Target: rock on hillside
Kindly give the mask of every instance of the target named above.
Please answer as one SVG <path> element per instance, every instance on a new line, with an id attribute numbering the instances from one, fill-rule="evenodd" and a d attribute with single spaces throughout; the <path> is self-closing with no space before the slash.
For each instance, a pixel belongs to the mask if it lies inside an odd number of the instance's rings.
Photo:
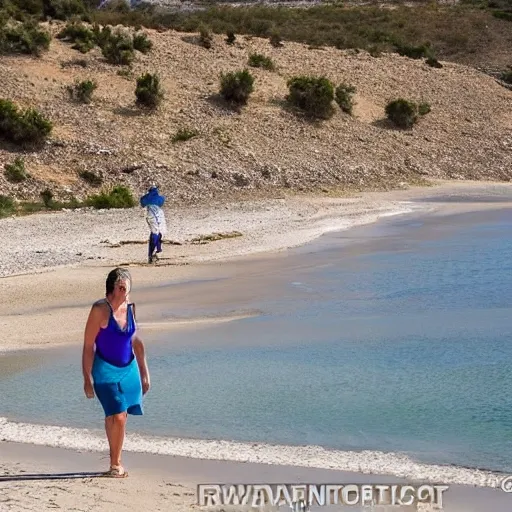
<path id="1" fill-rule="evenodd" d="M 37 198 L 40 191 L 49 186 L 57 198 L 82 197 L 98 190 L 81 180 L 80 171 L 89 170 L 103 177 L 104 184 L 125 183 L 138 194 L 155 181 L 174 202 L 205 200 L 239 192 L 267 194 L 276 189 L 317 190 L 333 187 L 386 188 L 431 178 L 510 180 L 512 176 L 512 93 L 490 77 L 465 66 L 444 62 L 442 69 L 431 68 L 422 61 L 391 54 L 375 58 L 365 52 L 343 51 L 332 48 L 310 49 L 304 45 L 286 42 L 283 48 L 273 48 L 266 39 L 239 37 L 233 47 L 226 44 L 223 36 L 215 36 L 211 50 L 198 46 L 196 34 L 146 31 L 155 45 L 149 54 L 137 53 L 130 78 L 117 73 L 121 68 L 106 63 L 97 47 L 84 56 L 56 38 L 52 40 L 50 50 L 39 58 L 22 56 L 0 57 L 0 97 L 40 109 L 55 123 L 52 137 L 41 151 L 25 153 L 3 143 L 0 147 L 0 167 L 22 153 L 31 178 L 20 184 L 11 184 L 0 174 L 0 193 L 23 199 Z M 284 109 L 288 77 L 299 74 L 325 75 L 335 83 L 348 82 L 357 88 L 353 118 L 337 109 L 332 119 L 313 124 Z M 255 89 L 246 107 L 235 113 L 217 100 L 220 73 L 245 68 L 249 54 L 255 52 L 270 56 L 278 67 L 274 72 L 250 68 L 255 77 Z M 385 120 L 386 102 L 399 97 L 430 103 L 432 109 L 410 132 L 393 129 Z M 135 77 L 147 71 L 160 74 L 166 96 L 159 111 L 151 115 L 134 106 Z M 99 83 L 91 104 L 83 105 L 71 102 L 65 88 L 76 80 L 94 79 Z M 188 141 L 173 143 L 172 138 L 180 128 L 197 129 L 198 135 Z M 85 59 L 87 67 L 70 64 L 75 59 Z M 62 26 L 54 23 L 49 28 L 56 34 Z"/>

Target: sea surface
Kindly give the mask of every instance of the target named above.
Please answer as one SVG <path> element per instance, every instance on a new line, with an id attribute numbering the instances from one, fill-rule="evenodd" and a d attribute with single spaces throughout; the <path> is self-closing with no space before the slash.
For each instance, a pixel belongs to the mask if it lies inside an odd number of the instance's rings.
<path id="1" fill-rule="evenodd" d="M 396 463 L 439 465 L 512 472 L 512 210 L 497 206 L 493 210 L 429 217 L 416 214 L 386 218 L 374 224 L 323 236 L 312 244 L 288 251 L 284 256 L 247 262 L 230 276 L 186 285 L 198 289 L 194 308 L 192 299 L 165 302 L 174 285 L 165 285 L 157 292 L 164 320 L 191 314 L 211 315 L 250 310 L 248 318 L 179 330 L 153 332 L 146 340 L 153 387 L 144 402 L 145 416 L 129 418 L 129 432 L 137 434 L 143 451 L 166 452 L 161 442 L 167 439 L 200 440 L 238 441 L 244 453 L 261 443 L 276 454 L 274 462 L 294 463 L 283 454 L 297 446 L 309 447 L 310 453 L 352 452 L 352 458 L 369 468 L 378 453 L 387 454 L 390 469 Z M 87 401 L 83 396 L 80 361 L 81 346 L 46 352 L 25 368 L 0 376 L 0 438 L 15 440 L 28 435 L 44 444 L 76 445 L 78 438 L 87 443 L 104 438 L 102 411 L 97 401 Z M 219 305 L 201 306 L 201 297 L 219 292 Z"/>

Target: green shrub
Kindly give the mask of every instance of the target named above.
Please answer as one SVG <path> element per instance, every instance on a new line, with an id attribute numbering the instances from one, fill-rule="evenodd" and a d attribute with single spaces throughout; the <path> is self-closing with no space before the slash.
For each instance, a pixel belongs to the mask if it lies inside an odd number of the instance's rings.
<path id="1" fill-rule="evenodd" d="M 86 53 L 96 46 L 96 36 L 94 32 L 81 23 L 77 22 L 73 22 L 67 24 L 59 33 L 56 38 L 74 43 L 72 47 L 82 53 Z"/>
<path id="2" fill-rule="evenodd" d="M 427 102 L 423 102 L 418 105 L 418 114 L 421 116 L 423 116 L 431 112 L 431 107 L 429 103 Z"/>
<path id="3" fill-rule="evenodd" d="M 157 74 L 147 73 L 137 78 L 137 83 L 135 92 L 137 105 L 154 109 L 158 107 L 163 98 L 163 92 L 160 84 L 160 80 Z"/>
<path id="4" fill-rule="evenodd" d="M 412 59 L 417 59 L 433 57 L 432 49 L 428 43 L 419 46 L 415 46 L 406 44 L 396 43 L 395 46 L 395 50 L 399 55 L 408 57 Z"/>
<path id="5" fill-rule="evenodd" d="M 5 217 L 12 215 L 15 211 L 15 205 L 13 200 L 11 197 L 4 195 L 0 195 L 0 218 Z"/>
<path id="6" fill-rule="evenodd" d="M 110 26 L 105 26 L 101 28 L 96 22 L 93 26 L 92 30 L 94 34 L 96 43 L 101 49 L 108 43 L 112 36 L 112 30 Z"/>
<path id="7" fill-rule="evenodd" d="M 97 86 L 96 82 L 92 80 L 78 81 L 72 86 L 68 86 L 67 89 L 71 98 L 82 103 L 90 103 L 92 99 L 92 95 Z"/>
<path id="8" fill-rule="evenodd" d="M 228 102 L 238 105 L 243 105 L 247 103 L 248 99 L 254 88 L 254 79 L 250 72 L 246 69 L 235 72 L 221 73 L 220 80 L 220 94 Z"/>
<path id="9" fill-rule="evenodd" d="M 506 70 L 508 71 L 504 71 L 500 76 L 501 80 L 509 84 L 512 84 L 512 70 Z"/>
<path id="10" fill-rule="evenodd" d="M 426 64 L 434 68 L 441 68 L 443 67 L 441 63 L 434 57 L 430 57 L 425 60 Z"/>
<path id="11" fill-rule="evenodd" d="M 43 202 L 46 207 L 52 207 L 53 199 L 54 196 L 52 191 L 47 188 L 41 192 L 40 196 Z"/>
<path id="12" fill-rule="evenodd" d="M 23 181 L 28 178 L 28 174 L 26 171 L 24 161 L 21 157 L 17 157 L 12 164 L 6 164 L 4 174 L 7 180 L 13 183 L 19 183 Z"/>
<path id="13" fill-rule="evenodd" d="M 152 41 L 148 39 L 147 34 L 142 33 L 140 34 L 135 34 L 133 38 L 133 45 L 134 49 L 139 51 L 145 54 L 149 52 L 152 49 L 153 45 Z"/>
<path id="14" fill-rule="evenodd" d="M 297 76 L 290 79 L 287 83 L 289 90 L 289 94 L 287 98 L 288 103 L 301 110 L 310 117 L 321 119 L 327 119 L 332 116 L 333 111 L 332 104 L 334 96 L 334 86 L 326 77 Z"/>
<path id="15" fill-rule="evenodd" d="M 135 57 L 133 42 L 132 38 L 121 32 L 111 33 L 109 38 L 103 43 L 102 50 L 102 54 L 110 64 L 119 65 L 128 65 L 132 63 Z"/>
<path id="16" fill-rule="evenodd" d="M 231 29 L 226 31 L 226 43 L 231 45 L 235 43 L 236 39 L 236 34 L 235 36 L 234 30 Z"/>
<path id="17" fill-rule="evenodd" d="M 173 135 L 172 142 L 186 141 L 198 135 L 199 134 L 198 130 L 194 129 L 180 128 L 174 136 Z"/>
<path id="18" fill-rule="evenodd" d="M 84 181 L 92 186 L 99 186 L 101 185 L 103 181 L 101 177 L 90 171 L 86 171 L 79 172 L 79 175 Z"/>
<path id="19" fill-rule="evenodd" d="M 72 17 L 77 16 L 85 17 L 87 10 L 87 6 L 92 4 L 87 0 L 51 0 L 43 2 L 44 6 L 44 15 L 49 16 L 55 19 L 66 20 Z"/>
<path id="20" fill-rule="evenodd" d="M 25 54 L 40 55 L 43 50 L 48 50 L 51 40 L 51 36 L 46 31 L 40 30 L 37 24 L 30 21 L 22 24 L 13 25 L 10 23 L 0 29 L 0 54 L 19 53 Z"/>
<path id="21" fill-rule="evenodd" d="M 136 202 L 131 192 L 126 186 L 118 185 L 109 191 L 105 191 L 99 194 L 89 197 L 86 203 L 91 206 L 97 209 L 120 208 L 128 208 L 136 206 Z"/>
<path id="22" fill-rule="evenodd" d="M 273 31 L 270 35 L 269 40 L 271 45 L 274 47 L 278 48 L 283 46 L 282 41 L 281 35 L 277 31 Z"/>
<path id="23" fill-rule="evenodd" d="M 275 67 L 272 59 L 268 57 L 261 54 L 251 53 L 248 62 L 249 66 L 261 68 L 269 70 L 273 70 Z"/>
<path id="24" fill-rule="evenodd" d="M 418 115 L 418 108 L 415 103 L 401 98 L 388 103 L 385 110 L 387 116 L 390 121 L 397 126 L 403 129 L 411 128 L 417 121 Z"/>
<path id="25" fill-rule="evenodd" d="M 498 10 L 492 12 L 492 15 L 497 18 L 500 19 L 508 21 L 512 21 L 512 12 L 508 11 L 504 11 Z"/>
<path id="26" fill-rule="evenodd" d="M 201 45 L 205 48 L 210 49 L 212 45 L 213 41 L 213 37 L 211 32 L 209 28 L 205 25 L 201 24 L 199 28 L 199 40 Z"/>
<path id="27" fill-rule="evenodd" d="M 52 129 L 52 123 L 36 110 L 31 108 L 24 111 L 19 110 L 17 106 L 9 100 L 0 99 L 0 137 L 20 145 L 33 145 L 42 143 L 50 133 Z"/>
<path id="28" fill-rule="evenodd" d="M 342 83 L 336 88 L 335 95 L 335 99 L 342 111 L 351 115 L 352 115 L 353 107 L 354 104 L 353 99 L 353 95 L 356 91 L 355 87 L 348 84 Z"/>

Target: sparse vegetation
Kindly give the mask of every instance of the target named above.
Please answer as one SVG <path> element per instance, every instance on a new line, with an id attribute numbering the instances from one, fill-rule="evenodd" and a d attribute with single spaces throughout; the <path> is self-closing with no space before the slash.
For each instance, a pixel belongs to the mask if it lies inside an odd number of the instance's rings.
<path id="1" fill-rule="evenodd" d="M 220 94 L 225 100 L 236 105 L 242 105 L 246 104 L 250 95 L 254 89 L 254 79 L 250 72 L 246 69 L 235 72 L 221 73 L 220 80 Z"/>
<path id="2" fill-rule="evenodd" d="M 99 194 L 89 197 L 86 204 L 97 209 L 122 208 L 128 208 L 133 207 L 137 204 L 131 192 L 127 187 L 120 185 L 114 187 L 109 191 L 104 191 Z"/>
<path id="3" fill-rule="evenodd" d="M 501 80 L 509 84 L 512 84 L 512 69 L 505 71 L 500 75 Z"/>
<path id="4" fill-rule="evenodd" d="M 276 68 L 271 58 L 268 57 L 261 54 L 253 53 L 249 55 L 248 62 L 249 66 L 261 68 L 268 70 L 272 70 Z"/>
<path id="5" fill-rule="evenodd" d="M 234 44 L 236 40 L 236 36 L 233 30 L 228 29 L 226 32 L 226 43 L 230 45 Z"/>
<path id="6" fill-rule="evenodd" d="M 408 57 L 414 59 L 429 58 L 433 57 L 433 51 L 428 43 L 416 46 L 405 43 L 396 43 L 395 45 L 396 51 L 399 55 Z"/>
<path id="7" fill-rule="evenodd" d="M 203 24 L 199 26 L 199 41 L 202 46 L 207 49 L 211 49 L 213 42 L 213 38 L 210 28 Z"/>
<path id="8" fill-rule="evenodd" d="M 269 37 L 274 33 L 284 40 L 301 42 L 318 47 L 325 46 L 366 49 L 377 48 L 381 51 L 394 51 L 397 44 L 420 48 L 428 40 L 438 53 L 438 58 L 463 62 L 479 60 L 482 65 L 485 59 L 500 59 L 498 52 L 493 52 L 493 48 L 504 47 L 508 42 L 512 8 L 509 0 L 463 0 L 452 5 L 417 2 L 411 4 L 395 3 L 392 9 L 383 9 L 378 5 L 348 6 L 335 2 L 304 9 L 258 5 L 235 7 L 214 4 L 208 8 L 190 12 L 171 12 L 164 9 L 156 9 L 144 2 L 131 9 L 125 1 L 111 1 L 101 10 L 96 9 L 98 3 L 93 0 L 1 0 L 0 9 L 17 19 L 27 19 L 30 15 L 40 19 L 50 18 L 68 20 L 76 18 L 104 25 L 161 28 L 169 28 L 187 32 L 198 31 L 200 25 L 210 26 L 214 33 L 226 33 L 229 29 L 232 33 Z M 493 34 L 493 39 L 482 38 L 482 29 L 485 25 L 487 32 Z"/>
<path id="9" fill-rule="evenodd" d="M 153 109 L 156 109 L 162 101 L 164 95 L 160 84 L 160 80 L 157 74 L 146 73 L 138 78 L 135 92 L 137 105 Z"/>
<path id="10" fill-rule="evenodd" d="M 20 157 L 16 157 L 13 163 L 5 165 L 5 169 L 4 174 L 7 180 L 13 183 L 18 183 L 22 182 L 28 178 L 28 173 L 26 172 L 24 160 Z"/>
<path id="11" fill-rule="evenodd" d="M 81 178 L 87 183 L 92 186 L 96 187 L 101 185 L 103 181 L 101 177 L 94 173 L 86 170 L 79 173 L 80 178 Z"/>
<path id="12" fill-rule="evenodd" d="M 52 131 L 52 123 L 36 110 L 32 108 L 22 111 L 12 101 L 8 100 L 0 99 L 0 137 L 19 145 L 36 145 L 42 143 Z"/>
<path id="13" fill-rule="evenodd" d="M 279 48 L 283 46 L 282 39 L 280 33 L 274 30 L 270 35 L 269 40 L 271 45 L 276 48 Z"/>
<path id="14" fill-rule="evenodd" d="M 0 195 L 0 218 L 6 217 L 11 215 L 15 213 L 15 204 L 13 199 L 9 196 L 4 195 Z"/>
<path id="15" fill-rule="evenodd" d="M 37 24 L 32 21 L 27 21 L 23 23 L 18 23 L 11 21 L 4 20 L 4 22 L 0 22 L 0 54 L 9 54 L 13 53 L 30 54 L 38 56 L 43 51 L 49 48 L 51 37 L 49 33 L 39 28 Z"/>
<path id="16" fill-rule="evenodd" d="M 80 22 L 73 22 L 68 24 L 58 33 L 57 38 L 65 41 L 73 43 L 72 47 L 82 53 L 86 53 L 96 46 L 97 43 L 96 34 L 84 24 Z"/>
<path id="17" fill-rule="evenodd" d="M 78 79 L 75 84 L 67 87 L 68 92 L 71 98 L 76 101 L 83 103 L 88 104 L 92 101 L 92 95 L 94 91 L 97 87 L 97 83 L 93 80 L 78 81 Z"/>
<path id="18" fill-rule="evenodd" d="M 423 102 L 418 105 L 418 114 L 421 116 L 423 116 L 431 112 L 431 107 L 429 103 L 427 102 Z"/>
<path id="19" fill-rule="evenodd" d="M 174 136 L 173 135 L 172 142 L 175 143 L 181 141 L 186 141 L 192 138 L 197 136 L 199 133 L 197 129 L 180 128 Z"/>
<path id="20" fill-rule="evenodd" d="M 74 66 L 83 68 L 87 68 L 88 66 L 88 61 L 84 59 L 71 59 L 71 60 L 64 62 L 61 63 L 61 67 L 65 68 L 70 67 L 74 67 Z"/>
<path id="21" fill-rule="evenodd" d="M 146 54 L 152 49 L 153 45 L 152 41 L 148 39 L 147 34 L 143 33 L 133 35 L 133 45 L 134 49 L 142 53 Z"/>
<path id="22" fill-rule="evenodd" d="M 118 31 L 111 34 L 109 38 L 101 46 L 103 56 L 110 64 L 119 65 L 130 65 L 133 61 L 135 57 L 134 50 L 133 39 L 128 34 Z"/>
<path id="23" fill-rule="evenodd" d="M 287 83 L 289 90 L 289 94 L 287 98 L 288 103 L 294 107 L 299 109 L 309 117 L 319 119 L 328 119 L 333 113 L 332 102 L 334 98 L 334 86 L 326 77 L 301 76 L 297 76 L 291 78 Z"/>
<path id="24" fill-rule="evenodd" d="M 48 188 L 47 188 L 41 192 L 40 195 L 41 198 L 45 207 L 50 208 L 52 205 L 54 196 L 52 191 Z"/>
<path id="25" fill-rule="evenodd" d="M 353 96 L 357 89 L 353 86 L 348 84 L 342 83 L 336 88 L 335 95 L 335 99 L 342 111 L 351 115 L 352 115 L 353 108 L 354 104 L 353 100 Z"/>
<path id="26" fill-rule="evenodd" d="M 443 67 L 441 63 L 434 57 L 430 57 L 425 60 L 426 64 L 434 68 L 441 68 Z"/>
<path id="27" fill-rule="evenodd" d="M 403 129 L 410 129 L 417 121 L 419 116 L 423 116 L 430 112 L 431 108 L 429 104 L 425 102 L 418 105 L 414 102 L 401 98 L 399 98 L 388 103 L 385 109 L 388 119 L 396 126 Z"/>

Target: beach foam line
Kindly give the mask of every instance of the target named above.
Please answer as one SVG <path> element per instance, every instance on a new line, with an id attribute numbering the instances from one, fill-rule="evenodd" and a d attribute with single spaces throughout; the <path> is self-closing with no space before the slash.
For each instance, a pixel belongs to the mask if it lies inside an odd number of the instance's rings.
<path id="1" fill-rule="evenodd" d="M 318 446 L 293 446 L 219 440 L 209 440 L 144 436 L 132 433 L 127 435 L 124 445 L 125 451 L 153 454 L 226 461 L 271 464 L 337 470 L 368 474 L 389 475 L 410 480 L 448 484 L 458 484 L 494 488 L 499 487 L 503 474 L 497 472 L 453 466 L 432 465 L 416 462 L 404 455 L 397 453 L 386 453 L 374 451 L 349 451 L 331 450 Z M 11 421 L 0 416 L 0 438 L 4 441 L 59 447 L 84 451 L 108 451 L 108 446 L 103 431 L 98 431 L 50 425 L 32 424 Z"/>

